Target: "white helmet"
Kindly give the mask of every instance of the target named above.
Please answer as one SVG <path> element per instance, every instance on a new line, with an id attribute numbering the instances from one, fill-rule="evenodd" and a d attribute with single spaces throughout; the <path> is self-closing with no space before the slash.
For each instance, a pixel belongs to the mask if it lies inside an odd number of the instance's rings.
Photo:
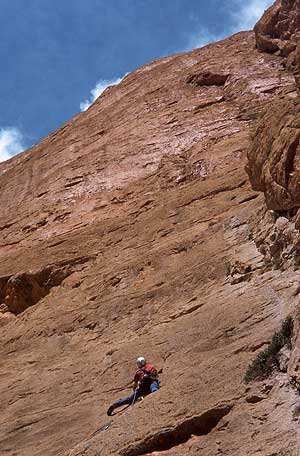
<path id="1" fill-rule="evenodd" d="M 146 361 L 144 357 L 140 356 L 142 357 L 138 357 L 136 361 L 137 366 L 140 368 L 144 367 L 146 365 Z"/>

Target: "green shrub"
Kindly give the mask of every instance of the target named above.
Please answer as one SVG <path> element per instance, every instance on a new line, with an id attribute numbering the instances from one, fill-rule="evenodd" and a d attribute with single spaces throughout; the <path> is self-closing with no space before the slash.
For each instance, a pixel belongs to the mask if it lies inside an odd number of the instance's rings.
<path id="1" fill-rule="evenodd" d="M 279 331 L 274 334 L 270 343 L 267 348 L 260 352 L 250 365 L 247 370 L 245 375 L 244 380 L 247 383 L 257 378 L 265 378 L 271 375 L 271 374 L 278 366 L 278 353 L 285 345 L 291 350 L 291 342 L 293 327 L 293 321 L 291 316 L 288 316 L 283 322 Z"/>

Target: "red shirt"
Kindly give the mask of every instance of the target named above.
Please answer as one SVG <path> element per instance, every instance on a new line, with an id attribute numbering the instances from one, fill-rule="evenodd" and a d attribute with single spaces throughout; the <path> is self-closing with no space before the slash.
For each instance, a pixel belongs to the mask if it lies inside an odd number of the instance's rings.
<path id="1" fill-rule="evenodd" d="M 138 382 L 142 380 L 144 377 L 144 376 L 146 372 L 149 376 L 150 380 L 157 379 L 158 377 L 157 369 L 152 364 L 148 363 L 146 365 L 141 368 L 137 369 L 136 374 L 135 372 L 134 380 L 135 386 L 137 386 Z"/>

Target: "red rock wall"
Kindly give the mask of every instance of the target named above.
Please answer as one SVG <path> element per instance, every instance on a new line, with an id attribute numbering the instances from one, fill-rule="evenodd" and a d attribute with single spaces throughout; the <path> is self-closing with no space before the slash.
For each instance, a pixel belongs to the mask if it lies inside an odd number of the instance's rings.
<path id="1" fill-rule="evenodd" d="M 284 57 L 284 63 L 289 70 L 294 71 L 297 75 L 297 81 L 300 68 L 300 45 L 299 41 L 300 37 L 300 4 L 299 0 L 277 0 L 271 8 L 267 10 L 259 22 L 255 25 L 255 30 L 257 46 L 261 51 L 274 53 L 275 52 Z"/>
<path id="2" fill-rule="evenodd" d="M 256 41 L 258 49 L 264 52 L 271 52 L 282 57 L 282 64 L 295 75 L 295 87 L 282 92 L 276 101 L 266 109 L 253 134 L 253 142 L 248 154 L 248 162 L 247 169 L 253 188 L 264 192 L 268 208 L 281 211 L 295 210 L 300 207 L 299 191 L 300 173 L 300 148 L 299 144 L 300 132 L 300 111 L 299 94 L 296 89 L 300 67 L 300 46 L 299 42 L 300 34 L 300 2 L 296 0 L 292 1 L 281 0 L 275 3 L 255 26 Z"/>
<path id="3" fill-rule="evenodd" d="M 288 211 L 300 207 L 300 143 L 300 102 L 297 95 L 295 99 L 296 91 L 290 93 L 280 98 L 269 107 L 258 124 L 252 135 L 253 141 L 248 154 L 248 163 L 246 167 L 252 185 L 255 190 L 264 192 L 268 209 L 279 211 Z"/>
<path id="4" fill-rule="evenodd" d="M 94 456 L 162 454 L 168 456 L 196 455 L 269 456 L 296 450 L 299 439 L 299 393 L 290 381 L 297 367 L 296 332 L 294 337 L 291 366 L 289 349 L 271 376 L 245 385 L 244 378 L 248 366 L 267 345 L 287 314 L 294 312 L 298 300 L 300 275 L 296 260 L 283 268 L 281 262 L 291 255 L 289 220 L 281 217 L 276 220 L 266 208 L 263 196 L 252 190 L 245 172 L 246 156 L 257 121 L 269 106 L 277 106 L 276 125 L 270 129 L 268 113 L 257 135 L 256 154 L 250 169 L 257 189 L 270 182 L 258 176 L 271 151 L 278 153 L 276 130 L 287 128 L 282 121 L 297 109 L 297 101 L 282 99 L 284 108 L 275 101 L 283 89 L 290 97 L 295 95 L 294 77 L 282 65 L 282 57 L 258 52 L 253 32 L 244 32 L 205 48 L 152 62 L 126 77 L 121 84 L 106 91 L 88 111 L 77 116 L 34 148 L 0 165 L 1 242 L 0 283 L 1 362 L 0 383 L 1 410 L 0 427 L 0 454 L 7 456 Z M 129 394 L 135 357 L 143 354 L 160 369 L 161 389 L 121 414 L 108 419 L 106 409 L 118 397 Z M 278 178 L 287 193 L 292 178 L 278 170 Z M 259 136 L 270 138 L 266 149 L 259 145 Z M 281 162 L 290 169 L 290 155 L 284 154 Z"/>

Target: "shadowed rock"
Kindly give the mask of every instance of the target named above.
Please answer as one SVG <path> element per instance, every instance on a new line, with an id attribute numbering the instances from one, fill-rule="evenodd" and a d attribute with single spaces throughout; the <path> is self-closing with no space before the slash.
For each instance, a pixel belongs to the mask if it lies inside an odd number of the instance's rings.
<path id="1" fill-rule="evenodd" d="M 255 190 L 264 192 L 268 208 L 279 211 L 284 210 L 288 210 L 300 207 L 300 147 L 299 143 L 300 139 L 300 102 L 297 97 L 294 99 L 287 96 L 273 103 L 259 122 L 258 126 L 254 132 L 252 145 L 248 153 L 248 163 L 246 168 L 252 185 Z"/>
<path id="2" fill-rule="evenodd" d="M 276 0 L 275 4 L 269 8 L 255 26 L 255 30 L 257 46 L 261 51 L 272 53 L 276 52 L 280 55 L 285 58 L 284 62 L 287 68 L 295 73 L 298 79 L 300 68 L 300 45 L 299 41 L 300 37 L 300 0 Z"/>
<path id="3" fill-rule="evenodd" d="M 232 405 L 223 405 L 205 412 L 200 416 L 196 416 L 185 421 L 179 424 L 173 429 L 163 431 L 153 436 L 149 437 L 142 442 L 121 452 L 121 456 L 141 456 L 156 451 L 166 451 L 187 442 L 192 436 L 192 435 L 201 436 L 209 434 L 217 425 L 223 417 L 229 414 L 232 408 Z"/>
<path id="4" fill-rule="evenodd" d="M 221 74 L 210 72 L 201 72 L 199 73 L 193 74 L 189 76 L 186 80 L 187 83 L 197 87 L 197 86 L 201 87 L 202 86 L 223 86 L 227 80 L 229 76 L 228 74 Z"/>
<path id="5" fill-rule="evenodd" d="M 0 427 L 0 455 L 45 456 L 105 456 L 166 451 L 166 456 L 230 454 L 248 456 L 255 454 L 266 456 L 278 452 L 278 435 L 282 444 L 295 442 L 299 427 L 291 412 L 297 393 L 289 387 L 288 376 L 291 368 L 297 369 L 298 358 L 293 347 L 287 370 L 268 379 L 269 395 L 259 385 L 254 392 L 246 391 L 242 380 L 250 362 L 268 342 L 285 314 L 295 308 L 298 297 L 294 288 L 300 281 L 299 271 L 287 265 L 279 271 L 268 257 L 269 253 L 285 261 L 284 255 L 290 252 L 290 230 L 279 217 L 276 226 L 272 217 L 267 218 L 264 199 L 252 190 L 245 171 L 246 155 L 257 120 L 283 89 L 293 96 L 294 77 L 282 65 L 282 57 L 256 50 L 254 32 L 243 32 L 203 48 L 153 61 L 125 77 L 121 83 L 105 91 L 87 111 L 76 116 L 33 148 L 0 165 L 1 244 L 0 291 L 2 319 L 0 352 L 1 364 L 0 389 L 2 412 Z M 290 192 L 291 172 L 297 168 L 297 136 L 290 142 L 290 133 L 297 130 L 289 113 L 296 114 L 297 103 L 276 110 L 276 126 L 271 127 L 271 116 L 266 118 L 256 137 L 269 135 L 266 150 L 257 143 L 249 160 L 256 188 L 263 188 L 266 178 L 262 169 L 276 151 L 275 170 L 269 168 L 273 181 L 279 179 L 285 193 Z M 143 354 L 160 369 L 161 388 L 120 415 L 107 427 L 107 407 L 117 398 L 128 393 L 136 356 Z M 286 132 L 287 153 L 277 160 L 276 132 L 279 127 Z M 268 247 L 264 253 L 259 251 L 258 245 L 264 234 Z M 267 399 L 246 402 L 251 395 Z M 282 198 L 290 204 L 291 196 Z"/>

